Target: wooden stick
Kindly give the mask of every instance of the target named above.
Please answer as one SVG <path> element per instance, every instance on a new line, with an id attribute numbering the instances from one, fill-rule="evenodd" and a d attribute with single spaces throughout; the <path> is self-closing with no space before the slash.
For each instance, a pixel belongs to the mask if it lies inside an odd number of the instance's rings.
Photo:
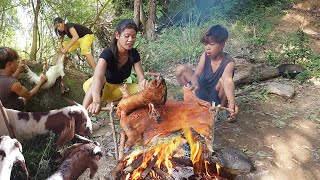
<path id="1" fill-rule="evenodd" d="M 151 168 L 162 178 L 165 180 L 174 180 L 174 178 L 173 178 L 167 173 L 156 167 Z"/>
<path id="2" fill-rule="evenodd" d="M 178 157 L 172 157 L 171 159 L 172 161 L 180 164 L 183 165 L 191 167 L 193 166 L 192 161 L 189 159 L 182 158 Z"/>
<path id="3" fill-rule="evenodd" d="M 162 75 L 158 72 L 146 72 L 147 75 L 152 76 L 159 76 Z"/>
<path id="4" fill-rule="evenodd" d="M 124 153 L 123 151 L 125 143 L 125 133 L 122 129 L 120 137 L 119 153 L 119 159 L 121 159 L 123 157 Z"/>
<path id="5" fill-rule="evenodd" d="M 113 116 L 112 112 L 113 114 L 113 108 L 114 106 L 112 101 L 111 103 L 111 107 L 109 112 L 111 127 L 112 127 L 113 141 L 114 139 L 115 154 L 116 160 L 119 160 L 118 154 L 119 154 L 118 148 L 118 144 L 117 141 L 115 128 L 114 123 Z"/>
<path id="6" fill-rule="evenodd" d="M 209 151 L 213 152 L 214 142 L 215 127 L 215 123 L 218 119 L 220 110 L 221 109 L 221 105 L 219 103 L 216 107 L 216 103 L 214 102 L 212 102 L 212 106 L 210 108 L 211 111 L 214 111 L 215 115 L 214 113 L 213 123 L 212 121 L 211 137 L 211 144 L 207 144 L 211 146 L 209 148 L 208 146 Z"/>
<path id="7" fill-rule="evenodd" d="M 132 172 L 140 166 L 141 166 L 141 165 L 143 161 L 143 155 L 141 155 L 128 166 L 122 171 L 126 174 L 127 174 Z"/>
<path id="8" fill-rule="evenodd" d="M 142 173 L 141 175 L 142 179 L 145 179 L 148 174 L 149 174 L 153 167 L 156 163 L 158 159 L 157 157 L 154 157 L 149 163 L 147 167 Z"/>
<path id="9" fill-rule="evenodd" d="M 9 121 L 8 115 L 7 114 L 5 108 L 2 103 L 0 99 L 0 109 L 6 125 L 10 136 L 12 137 L 10 138 L 16 138 L 15 134 L 11 125 Z"/>

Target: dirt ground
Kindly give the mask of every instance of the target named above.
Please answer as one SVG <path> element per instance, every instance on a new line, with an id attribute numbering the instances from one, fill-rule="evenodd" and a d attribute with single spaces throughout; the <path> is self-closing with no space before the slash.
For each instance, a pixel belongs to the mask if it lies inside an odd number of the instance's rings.
<path id="1" fill-rule="evenodd" d="M 240 110 L 236 123 L 229 123 L 222 121 L 216 122 L 215 144 L 215 148 L 233 147 L 241 150 L 253 161 L 256 170 L 248 174 L 243 175 L 238 179 L 263 180 L 277 180 L 306 179 L 311 180 L 320 178 L 320 87 L 309 83 L 301 84 L 293 79 L 275 78 L 267 81 L 239 87 L 236 89 L 237 100 Z M 293 10 L 289 10 L 278 27 L 276 27 L 276 33 L 287 33 L 296 31 L 296 28 L 303 26 L 305 32 L 311 36 L 311 46 L 316 52 L 320 52 L 320 42 L 317 37 L 320 36 L 319 27 L 319 19 L 315 21 L 309 13 Z M 111 175 L 111 171 L 116 164 L 114 156 L 114 150 L 112 134 L 108 119 L 106 119 L 106 125 L 96 129 L 94 133 L 93 138 L 101 143 L 105 154 L 99 162 L 99 169 L 94 179 L 112 179 Z M 291 85 L 295 90 L 295 95 L 290 99 L 267 93 L 264 88 L 268 82 L 279 82 L 283 84 Z M 164 77 L 169 80 L 169 99 L 181 98 L 181 91 L 173 80 L 172 72 L 168 72 L 170 75 Z M 79 178 L 80 180 L 89 179 L 88 171 Z M 119 120 L 115 121 L 118 136 L 120 131 Z M 96 121 L 96 124 L 104 124 L 101 118 Z"/>
<path id="2" fill-rule="evenodd" d="M 320 131 L 320 88 L 307 83 L 302 85 L 294 80 L 278 78 L 257 84 L 244 86 L 237 89 L 237 101 L 240 107 L 240 112 L 236 123 L 229 123 L 222 121 L 216 122 L 215 148 L 233 147 L 242 150 L 253 162 L 256 170 L 251 173 L 243 175 L 240 179 L 268 179 L 272 180 L 285 179 L 320 179 L 320 141 L 319 137 Z M 94 179 L 111 179 L 111 171 L 115 164 L 113 140 L 110 125 L 99 128 L 94 135 L 94 139 L 101 142 L 105 155 L 100 161 L 99 169 Z M 294 97 L 290 99 L 271 94 L 267 94 L 264 90 L 267 82 L 280 82 L 294 87 L 296 92 Z M 79 179 L 88 179 L 88 173 L 86 173 Z M 119 135 L 119 121 L 116 120 L 116 125 Z"/>

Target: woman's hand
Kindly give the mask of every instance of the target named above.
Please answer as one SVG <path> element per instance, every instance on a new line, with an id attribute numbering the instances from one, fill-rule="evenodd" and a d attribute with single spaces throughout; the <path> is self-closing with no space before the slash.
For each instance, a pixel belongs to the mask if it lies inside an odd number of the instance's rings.
<path id="1" fill-rule="evenodd" d="M 143 80 L 139 81 L 140 91 L 145 90 L 147 86 L 148 82 L 146 79 L 141 79 Z"/>
<path id="2" fill-rule="evenodd" d="M 87 110 L 89 114 L 90 113 L 93 115 L 98 115 L 101 109 L 101 103 L 99 102 L 93 102 L 88 106 Z"/>

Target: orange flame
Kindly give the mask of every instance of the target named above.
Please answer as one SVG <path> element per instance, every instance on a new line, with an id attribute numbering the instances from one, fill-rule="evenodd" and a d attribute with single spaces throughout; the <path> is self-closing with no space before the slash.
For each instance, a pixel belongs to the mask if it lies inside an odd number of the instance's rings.
<path id="1" fill-rule="evenodd" d="M 127 174 L 125 180 L 134 180 L 141 179 L 141 176 L 150 163 L 151 162 L 156 160 L 155 164 L 158 168 L 163 170 L 166 169 L 167 174 L 171 175 L 173 170 L 173 166 L 170 159 L 178 154 L 181 155 L 183 149 L 178 147 L 186 141 L 179 135 L 177 136 L 164 138 L 164 140 L 158 138 L 157 143 L 152 145 L 148 148 L 143 150 L 136 150 L 131 153 L 127 158 L 126 163 L 127 166 L 133 163 L 138 157 L 143 156 L 142 164 L 130 174 Z M 219 179 L 220 165 L 216 164 L 217 173 L 211 172 L 213 163 L 206 161 L 209 154 L 203 144 L 193 133 L 191 129 L 184 129 L 183 133 L 188 142 L 190 146 L 190 158 L 193 164 L 193 170 L 195 174 L 201 174 L 205 176 L 209 177 L 213 179 Z M 158 175 L 152 169 L 148 175 L 158 180 Z"/>
<path id="2" fill-rule="evenodd" d="M 133 180 L 140 179 L 141 175 L 145 168 L 147 168 L 148 164 L 155 158 L 157 158 L 156 164 L 158 168 L 161 168 L 161 164 L 162 165 L 167 169 L 167 173 L 171 175 L 172 171 L 172 164 L 170 160 L 175 154 L 176 156 L 176 150 L 185 140 L 179 136 L 176 136 L 171 139 L 158 143 L 145 150 L 136 150 L 131 153 L 127 158 L 126 163 L 127 167 L 129 165 L 141 155 L 143 155 L 143 159 L 142 163 L 139 168 L 138 168 L 131 173 L 126 176 L 126 179 L 131 179 Z M 150 174 L 155 178 L 155 174 L 152 170 Z"/>

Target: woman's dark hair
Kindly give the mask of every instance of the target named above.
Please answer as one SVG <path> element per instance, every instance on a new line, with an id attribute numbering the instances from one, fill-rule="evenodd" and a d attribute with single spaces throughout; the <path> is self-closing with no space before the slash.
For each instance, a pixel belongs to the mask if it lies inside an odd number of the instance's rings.
<path id="1" fill-rule="evenodd" d="M 14 50 L 14 49 L 7 47 L 0 47 L 0 69 L 4 69 L 7 63 L 7 62 L 14 61 L 18 59 L 19 59 L 19 55 L 18 55 L 17 51 Z"/>
<path id="2" fill-rule="evenodd" d="M 66 21 L 60 17 L 57 17 L 53 20 L 54 26 L 59 23 L 63 23 Z M 55 34 L 59 37 L 61 37 L 61 35 L 56 27 L 54 28 Z"/>
<path id="3" fill-rule="evenodd" d="M 136 23 L 131 19 L 122 19 L 117 25 L 114 32 L 113 38 L 111 44 L 111 50 L 116 60 L 117 59 L 119 62 L 119 56 L 117 44 L 116 33 L 117 31 L 120 35 L 125 29 L 134 29 L 137 33 L 138 29 Z"/>
<path id="4" fill-rule="evenodd" d="M 63 23 L 64 21 L 65 20 L 60 17 L 56 17 L 53 21 L 55 26 L 57 23 Z"/>
<path id="5" fill-rule="evenodd" d="M 218 43 L 220 44 L 225 42 L 228 38 L 228 31 L 223 27 L 219 25 L 214 25 L 207 31 L 206 31 L 201 39 L 201 43 L 206 44 L 213 42 Z"/>

